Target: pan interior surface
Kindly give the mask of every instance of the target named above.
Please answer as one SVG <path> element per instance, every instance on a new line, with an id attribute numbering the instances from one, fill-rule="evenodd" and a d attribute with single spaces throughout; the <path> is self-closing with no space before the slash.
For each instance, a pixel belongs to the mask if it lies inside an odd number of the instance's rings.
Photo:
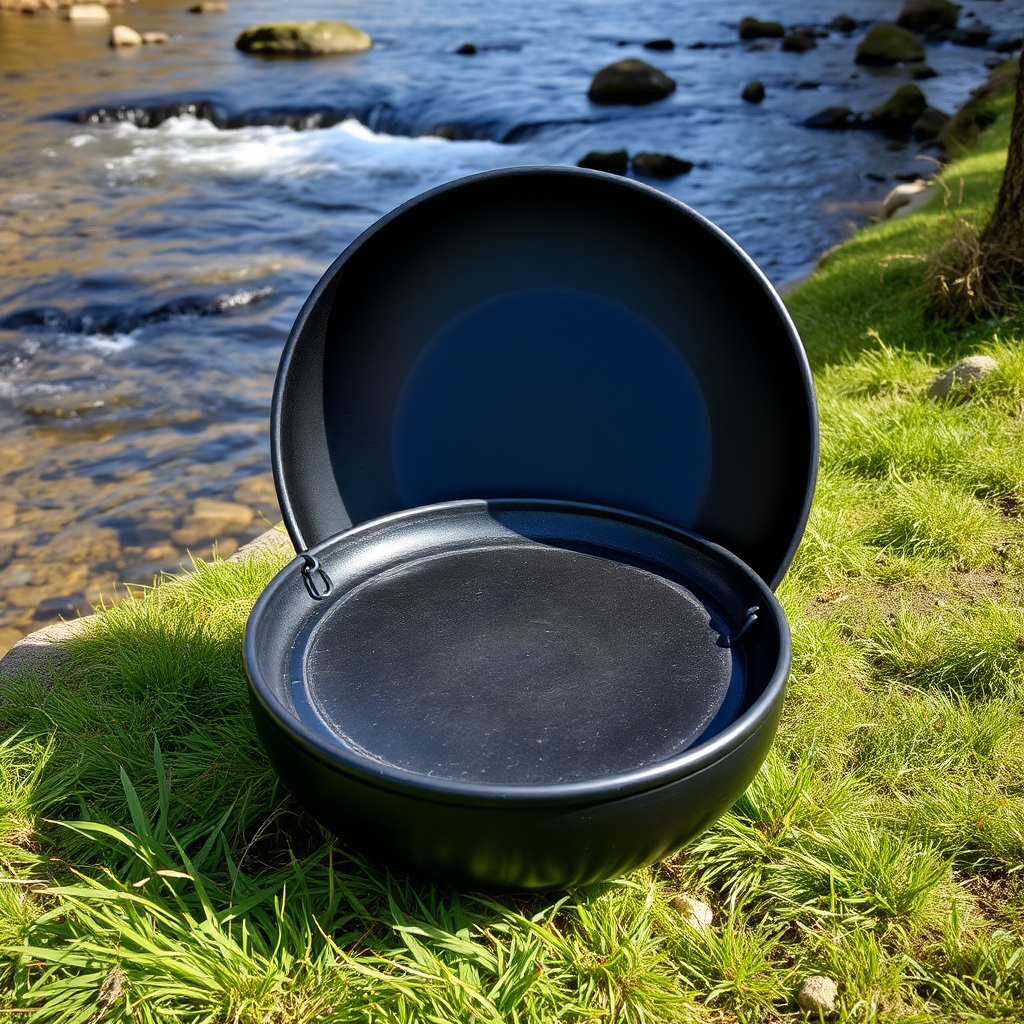
<path id="1" fill-rule="evenodd" d="M 463 548 L 407 559 L 369 577 L 331 602 L 293 656 L 301 662 L 301 685 L 293 684 L 291 696 L 299 718 L 361 756 L 419 776 L 496 784 L 546 784 L 601 777 L 646 766 L 672 756 L 734 718 L 744 700 L 744 659 L 721 642 L 725 627 L 700 595 L 637 560 L 624 561 L 585 549 L 523 542 Z"/>

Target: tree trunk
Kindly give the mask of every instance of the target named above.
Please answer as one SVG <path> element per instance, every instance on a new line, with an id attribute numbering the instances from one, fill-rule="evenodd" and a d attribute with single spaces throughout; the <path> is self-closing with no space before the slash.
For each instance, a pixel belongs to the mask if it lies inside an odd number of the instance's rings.
<path id="1" fill-rule="evenodd" d="M 1015 101 L 1006 168 L 995 208 L 981 235 L 980 242 L 983 249 L 998 261 L 1020 261 L 1020 268 L 1016 276 L 1024 276 L 1024 56 L 1021 57 L 1021 69 L 1018 73 L 1015 94 Z"/>

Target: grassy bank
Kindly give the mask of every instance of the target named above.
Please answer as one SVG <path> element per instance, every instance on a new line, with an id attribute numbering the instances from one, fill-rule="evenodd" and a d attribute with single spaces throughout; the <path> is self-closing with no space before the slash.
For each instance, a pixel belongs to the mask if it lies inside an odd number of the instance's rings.
<path id="1" fill-rule="evenodd" d="M 789 301 L 816 373 L 823 437 L 820 485 L 804 543 L 779 592 L 795 634 L 792 684 L 778 741 L 760 776 L 733 810 L 686 852 L 628 878 L 544 899 L 489 898 L 411 883 L 356 860 L 301 814 L 275 781 L 250 724 L 239 645 L 248 608 L 278 566 L 267 554 L 237 563 L 218 562 L 119 604 L 75 643 L 60 686 L 45 687 L 26 677 L 6 682 L 0 698 L 0 858 L 0 1015 L 48 1021 L 292 1022 L 297 1021 L 760 1021 L 802 1017 L 793 996 L 805 976 L 822 973 L 839 981 L 837 1020 L 1019 1021 L 1024 1018 L 1024 601 L 1024 316 L 958 330 L 925 320 L 922 256 L 945 236 L 956 216 L 979 217 L 993 204 L 1008 137 L 1009 98 L 990 100 L 996 121 L 945 178 L 952 199 L 855 235 Z M 939 370 L 974 352 L 992 355 L 1000 365 L 968 401 L 931 402 L 924 393 Z M 710 929 L 689 923 L 680 895 L 708 903 L 716 914 Z"/>

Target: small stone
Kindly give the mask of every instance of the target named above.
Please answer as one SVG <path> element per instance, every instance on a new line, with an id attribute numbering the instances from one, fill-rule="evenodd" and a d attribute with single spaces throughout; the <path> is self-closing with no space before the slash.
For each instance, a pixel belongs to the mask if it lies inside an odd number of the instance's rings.
<path id="1" fill-rule="evenodd" d="M 0 500 L 0 530 L 9 530 L 14 528 L 16 524 L 17 505 L 13 501 Z"/>
<path id="2" fill-rule="evenodd" d="M 785 36 L 782 41 L 781 47 L 783 51 L 794 52 L 804 52 L 817 46 L 817 43 L 812 34 L 800 32 L 794 32 Z"/>
<path id="3" fill-rule="evenodd" d="M 147 45 L 163 44 L 169 42 L 169 37 L 167 33 L 160 31 L 149 31 L 141 33 L 142 42 Z"/>
<path id="4" fill-rule="evenodd" d="M 188 8 L 190 13 L 201 14 L 223 13 L 227 11 L 227 3 L 222 0 L 202 0 L 204 1 Z"/>
<path id="5" fill-rule="evenodd" d="M 143 39 L 140 33 L 126 25 L 119 24 L 112 28 L 109 44 L 112 47 L 131 47 L 143 45 Z"/>
<path id="6" fill-rule="evenodd" d="M 628 164 L 628 152 L 624 149 L 613 151 L 592 151 L 588 153 L 577 163 L 578 167 L 602 171 L 620 175 L 626 175 Z"/>
<path id="7" fill-rule="evenodd" d="M 835 1000 L 838 993 L 837 983 L 832 979 L 825 976 L 815 975 L 805 979 L 797 993 L 796 997 L 798 1004 L 804 1011 L 812 1013 L 831 1013 L 835 1011 Z"/>
<path id="8" fill-rule="evenodd" d="M 764 86 L 762 82 L 756 80 L 752 80 L 745 85 L 741 94 L 741 98 L 748 103 L 757 104 L 763 101 L 766 95 Z"/>
<path id="9" fill-rule="evenodd" d="M 850 108 L 846 106 L 832 106 L 824 109 L 814 114 L 803 122 L 804 126 L 811 128 L 836 130 L 849 128 L 855 125 L 855 116 Z"/>
<path id="10" fill-rule="evenodd" d="M 927 64 L 919 64 L 911 69 L 911 77 L 916 80 L 924 80 L 935 77 L 939 74 L 934 68 Z"/>
<path id="11" fill-rule="evenodd" d="M 829 27 L 838 32 L 845 33 L 849 33 L 855 31 L 857 27 L 857 21 L 846 13 L 840 13 L 829 22 Z"/>
<path id="12" fill-rule="evenodd" d="M 796 83 L 795 88 L 799 90 L 815 90 L 820 88 L 820 82 L 813 80 L 803 80 Z"/>
<path id="13" fill-rule="evenodd" d="M 98 3 L 87 3 L 85 4 L 75 4 L 68 9 L 66 16 L 68 20 L 79 22 L 106 22 L 110 20 L 110 14 L 106 7 Z"/>
<path id="14" fill-rule="evenodd" d="M 644 48 L 656 51 L 669 51 L 674 50 L 675 44 L 673 40 L 669 38 L 660 38 L 647 41 L 643 45 Z"/>
<path id="15" fill-rule="evenodd" d="M 906 0 L 896 20 L 898 26 L 915 32 L 922 33 L 934 29 L 956 29 L 960 6 L 947 0 Z"/>
<path id="16" fill-rule="evenodd" d="M 663 99 L 672 93 L 676 87 L 675 81 L 656 68 L 641 60 L 628 59 L 617 62 L 602 69 L 595 75 L 588 91 L 588 97 L 592 102 L 600 104 L 615 104 L 642 105 Z"/>
<path id="17" fill-rule="evenodd" d="M 243 52 L 268 55 L 315 55 L 338 54 L 364 51 L 372 47 L 372 40 L 368 34 L 346 22 L 329 20 L 307 20 L 298 22 L 264 24 L 243 30 L 236 39 L 235 47 Z"/>
<path id="18" fill-rule="evenodd" d="M 956 392 L 970 393 L 976 384 L 990 375 L 999 366 L 992 357 L 981 355 L 973 355 L 965 358 L 938 376 L 929 388 L 927 394 L 929 398 L 943 399 Z"/>
<path id="19" fill-rule="evenodd" d="M 902 62 L 914 62 L 923 60 L 925 55 L 923 46 L 918 38 L 910 31 L 892 24 L 880 23 L 873 26 L 858 46 L 855 60 L 858 64 L 872 66 L 889 66 Z"/>
<path id="20" fill-rule="evenodd" d="M 747 40 L 761 38 L 782 38 L 786 35 L 784 26 L 778 21 L 764 21 L 751 17 L 744 17 L 739 24 L 739 35 L 741 39 Z"/>
<path id="21" fill-rule="evenodd" d="M 687 895 L 679 895 L 672 900 L 672 905 L 682 918 L 684 923 L 697 930 L 703 930 L 711 927 L 713 920 L 713 912 L 708 905 Z"/>
<path id="22" fill-rule="evenodd" d="M 644 177 L 648 177 L 663 180 L 674 178 L 690 172 L 693 167 L 693 163 L 668 154 L 644 152 L 635 155 L 632 160 L 632 168 L 634 173 Z"/>
<path id="23" fill-rule="evenodd" d="M 479 50 L 475 44 L 467 42 L 459 46 L 454 52 L 460 55 L 475 55 Z"/>

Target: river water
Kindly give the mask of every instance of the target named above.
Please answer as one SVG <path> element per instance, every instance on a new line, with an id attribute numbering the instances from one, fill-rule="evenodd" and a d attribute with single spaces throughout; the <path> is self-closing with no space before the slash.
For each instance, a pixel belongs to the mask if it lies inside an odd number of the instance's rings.
<path id="1" fill-rule="evenodd" d="M 694 162 L 693 172 L 659 186 L 709 217 L 741 243 L 777 285 L 807 271 L 818 254 L 862 222 L 900 174 L 931 169 L 914 148 L 866 131 L 825 134 L 802 127 L 805 117 L 831 104 L 868 111 L 910 76 L 907 69 L 864 69 L 853 64 L 856 43 L 872 21 L 895 18 L 895 0 L 849 0 L 859 31 L 822 39 L 803 55 L 739 42 L 735 25 L 746 14 L 823 27 L 845 7 L 839 2 L 623 0 L 306 0 L 288 16 L 346 18 L 374 36 L 375 48 L 365 54 L 302 60 L 258 59 L 234 50 L 233 39 L 244 26 L 282 18 L 279 2 L 232 2 L 224 15 L 190 15 L 185 0 L 146 0 L 113 13 L 115 22 L 170 33 L 167 44 L 115 51 L 108 48 L 109 25 L 70 24 L 56 12 L 0 15 L 0 652 L 25 633 L 115 594 L 117 582 L 146 583 L 194 555 L 208 556 L 214 538 L 226 554 L 278 518 L 269 469 L 267 418 L 276 363 L 293 318 L 322 271 L 359 232 L 400 202 L 446 180 L 501 165 L 575 163 L 590 149 L 660 150 Z M 677 79 L 672 97 L 646 107 L 595 107 L 585 97 L 590 78 L 602 65 L 640 56 Z M 928 61 L 940 74 L 922 83 L 931 104 L 952 111 L 985 79 L 993 50 L 942 44 L 928 47 Z M 965 7 L 1003 38 L 1021 34 L 1024 0 L 980 0 Z M 745 81 L 762 79 L 768 98 L 756 107 L 739 99 Z M 677 43 L 672 51 L 644 50 L 642 42 L 667 36 Z M 475 56 L 454 53 L 466 41 L 479 47 Z"/>

